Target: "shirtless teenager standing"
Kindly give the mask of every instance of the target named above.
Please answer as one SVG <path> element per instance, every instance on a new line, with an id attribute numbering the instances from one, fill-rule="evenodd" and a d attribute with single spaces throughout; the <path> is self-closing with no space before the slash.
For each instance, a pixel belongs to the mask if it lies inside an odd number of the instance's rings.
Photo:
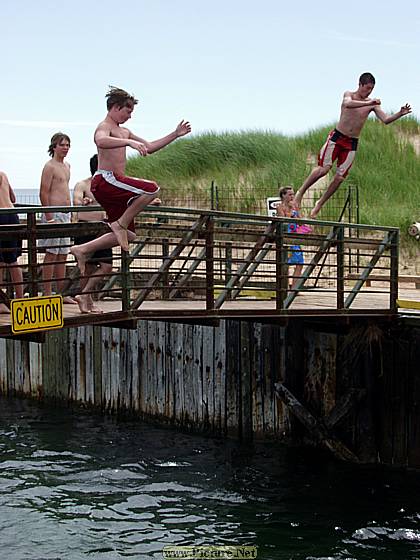
<path id="1" fill-rule="evenodd" d="M 42 206 L 71 206 L 69 186 L 70 174 L 70 165 L 64 161 L 70 148 L 70 138 L 61 131 L 52 136 L 48 152 L 51 158 L 45 165 L 42 172 L 40 190 L 40 198 Z M 42 272 L 44 295 L 52 295 L 52 279 L 55 278 L 58 292 L 62 292 L 65 280 L 65 264 L 70 248 L 70 238 L 62 238 L 40 239 L 38 245 L 46 250 Z M 47 212 L 42 216 L 42 222 L 50 224 L 65 223 L 70 223 L 70 213 L 64 212 L 57 212 L 53 213 Z M 64 303 L 78 303 L 72 298 L 68 296 L 63 299 Z"/>
<path id="2" fill-rule="evenodd" d="M 299 207 L 305 193 L 314 183 L 327 174 L 332 167 L 333 162 L 337 159 L 337 167 L 335 176 L 325 192 L 310 213 L 310 218 L 315 218 L 325 203 L 335 192 L 347 176 L 355 157 L 359 135 L 371 111 L 373 111 L 379 120 L 387 125 L 412 112 L 409 104 L 404 105 L 399 111 L 391 115 L 387 115 L 381 108 L 381 100 L 369 97 L 375 85 L 375 77 L 370 73 L 363 73 L 359 79 L 359 88 L 354 92 L 348 91 L 344 93 L 339 121 L 335 129 L 329 133 L 328 137 L 318 156 L 318 166 L 314 168 L 299 190 L 296 195 L 296 201 Z"/>
<path id="3" fill-rule="evenodd" d="M 86 261 L 90 254 L 98 250 L 119 245 L 126 252 L 129 248 L 129 241 L 135 240 L 134 225 L 134 217 L 155 199 L 160 187 L 154 182 L 125 176 L 126 154 L 126 148 L 130 147 L 136 150 L 142 156 L 153 153 L 166 146 L 178 138 L 187 134 L 192 130 L 189 122 L 181 121 L 173 132 L 160 139 L 149 142 L 137 136 L 121 125 L 129 119 L 138 101 L 124 90 L 115 87 L 111 87 L 106 95 L 108 112 L 105 118 L 97 127 L 93 138 L 98 149 L 99 167 L 92 180 L 91 190 L 96 199 L 106 211 L 111 232 L 105 234 L 97 239 L 76 247 L 72 247 L 71 252 L 76 258 L 82 275 L 84 274 Z"/>
<path id="4" fill-rule="evenodd" d="M 4 239 L 0 241 L 0 280 L 3 281 L 3 268 L 8 266 L 11 279 L 14 286 L 16 298 L 23 298 L 23 277 L 22 270 L 18 265 L 17 261 L 22 252 L 22 243 L 20 239 L 11 238 L 9 239 Z M 0 208 L 13 208 L 16 201 L 15 195 L 11 187 L 6 174 L 0 171 Z M 18 213 L 15 214 L 4 214 L 0 215 L 0 225 L 19 224 Z M 0 313 L 10 313 L 10 311 L 4 303 L 0 303 Z"/>
<path id="5" fill-rule="evenodd" d="M 82 293 L 75 298 L 82 313 L 102 313 L 102 310 L 94 304 L 91 293 L 96 287 L 101 279 L 112 272 L 112 248 L 97 250 L 86 263 L 86 277 L 81 278 L 81 283 Z M 73 206 L 97 206 L 98 204 L 91 191 L 91 185 L 92 179 L 98 168 L 98 156 L 96 154 L 90 158 L 90 164 L 91 176 L 77 183 L 74 188 L 73 193 Z M 94 210 L 87 212 L 81 212 L 77 214 L 77 221 L 83 223 L 83 222 L 102 221 L 105 217 L 105 212 L 101 210 Z M 95 235 L 78 236 L 75 240 L 75 244 L 80 245 L 96 239 Z"/>

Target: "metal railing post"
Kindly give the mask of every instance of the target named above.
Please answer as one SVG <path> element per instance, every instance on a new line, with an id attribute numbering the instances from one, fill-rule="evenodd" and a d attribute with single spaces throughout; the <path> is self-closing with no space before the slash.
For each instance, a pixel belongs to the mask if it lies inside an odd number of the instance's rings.
<path id="1" fill-rule="evenodd" d="M 288 225 L 281 223 L 279 223 L 276 228 L 275 235 L 276 261 L 276 310 L 282 310 L 284 307 L 284 302 L 287 298 L 288 282 L 288 272 L 287 253 L 287 249 L 284 244 L 284 232 Z"/>
<path id="2" fill-rule="evenodd" d="M 344 309 L 344 275 L 345 271 L 344 260 L 344 226 L 337 226 L 337 243 L 336 247 L 337 255 L 337 279 L 336 283 L 337 291 L 337 309 Z"/>
<path id="3" fill-rule="evenodd" d="M 207 220 L 206 227 L 205 239 L 206 259 L 206 310 L 209 311 L 214 309 L 214 221 L 213 217 L 209 216 Z"/>
<path id="4" fill-rule="evenodd" d="M 31 297 L 38 297 L 38 286 L 37 255 L 37 244 L 36 221 L 36 213 L 27 213 L 27 241 L 29 276 L 29 292 Z"/>
<path id="5" fill-rule="evenodd" d="M 399 231 L 395 231 L 392 236 L 390 247 L 390 308 L 392 312 L 396 313 L 398 308 L 397 306 L 398 292 L 398 285 L 399 263 Z"/>
<path id="6" fill-rule="evenodd" d="M 167 270 L 165 270 L 162 275 L 162 299 L 170 299 L 169 280 L 169 274 Z M 162 241 L 162 262 L 166 262 L 165 261 L 169 255 L 169 239 L 165 237 Z"/>
<path id="7" fill-rule="evenodd" d="M 130 308 L 130 277 L 129 269 L 131 258 L 129 252 L 121 250 L 121 277 L 122 299 L 122 310 L 127 312 Z"/>
<path id="8" fill-rule="evenodd" d="M 225 248 L 225 285 L 227 286 L 232 277 L 232 243 L 228 242 L 227 241 Z M 227 300 L 231 300 L 231 291 L 229 290 L 227 294 Z"/>

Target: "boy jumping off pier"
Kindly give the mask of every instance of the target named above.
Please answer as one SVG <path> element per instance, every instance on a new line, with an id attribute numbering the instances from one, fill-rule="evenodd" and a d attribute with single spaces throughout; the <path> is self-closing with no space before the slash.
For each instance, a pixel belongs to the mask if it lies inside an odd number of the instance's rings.
<path id="1" fill-rule="evenodd" d="M 313 169 L 296 194 L 296 203 L 300 207 L 305 192 L 331 169 L 334 161 L 337 160 L 337 168 L 335 176 L 324 193 L 310 213 L 310 218 L 315 218 L 323 206 L 339 187 L 346 177 L 353 163 L 357 148 L 359 135 L 369 115 L 373 111 L 379 120 L 387 125 L 412 112 L 409 104 L 403 105 L 399 111 L 389 116 L 381 109 L 381 100 L 369 97 L 375 86 L 375 77 L 370 73 L 364 73 L 360 76 L 358 89 L 354 92 L 348 91 L 344 93 L 339 121 L 335 129 L 330 132 L 327 139 L 318 156 L 318 166 Z"/>
<path id="2" fill-rule="evenodd" d="M 71 252 L 76 258 L 81 274 L 84 275 L 86 262 L 90 254 L 98 250 L 120 245 L 123 251 L 129 251 L 129 242 L 135 238 L 134 227 L 134 217 L 155 199 L 160 188 L 156 182 L 125 176 L 126 156 L 126 148 L 130 147 L 136 150 L 142 157 L 155 152 L 166 146 L 178 138 L 188 134 L 191 130 L 190 123 L 183 120 L 178 124 L 175 130 L 164 137 L 150 142 L 138 137 L 127 128 L 121 126 L 130 118 L 135 106 L 139 102 L 131 95 L 118 87 L 111 87 L 106 95 L 108 112 L 104 120 L 97 126 L 94 136 L 94 140 L 98 150 L 98 169 L 91 182 L 91 190 L 96 200 L 106 211 L 111 231 L 92 241 L 72 248 Z M 83 298 L 83 293 L 78 299 Z"/>

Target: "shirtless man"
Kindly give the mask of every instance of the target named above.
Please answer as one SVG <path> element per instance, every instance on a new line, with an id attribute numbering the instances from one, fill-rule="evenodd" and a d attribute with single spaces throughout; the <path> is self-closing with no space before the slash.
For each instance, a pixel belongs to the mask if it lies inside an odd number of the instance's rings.
<path id="1" fill-rule="evenodd" d="M 91 294 L 103 277 L 110 274 L 112 270 L 112 248 L 101 249 L 92 254 L 91 259 L 86 262 L 85 272 L 87 276 L 81 277 L 81 283 L 82 291 L 80 295 L 75 298 L 82 313 L 102 313 L 102 310 L 94 304 Z M 90 166 L 91 176 L 77 183 L 74 188 L 73 193 L 73 206 L 97 206 L 98 204 L 91 191 L 91 185 L 92 179 L 98 168 L 98 157 L 96 154 L 90 158 Z M 83 222 L 102 221 L 105 217 L 105 212 L 100 210 L 94 210 L 87 212 L 81 212 L 77 214 L 77 221 L 83 223 Z M 75 238 L 75 244 L 80 245 L 96 239 L 96 235 L 86 235 Z"/>
<path id="2" fill-rule="evenodd" d="M 131 147 L 143 156 L 153 153 L 190 132 L 192 128 L 188 122 L 181 121 L 173 132 L 160 139 L 149 142 L 137 136 L 127 128 L 121 126 L 130 118 L 137 101 L 134 97 L 123 90 L 115 87 L 111 87 L 106 95 L 108 112 L 105 118 L 97 127 L 94 136 L 94 140 L 98 148 L 99 168 L 92 180 L 91 190 L 96 199 L 106 211 L 111 231 L 97 239 L 76 247 L 72 247 L 71 252 L 76 258 L 82 275 L 84 274 L 85 266 L 88 256 L 97 250 L 120 245 L 123 251 L 129 251 L 129 241 L 135 240 L 134 225 L 134 217 L 155 199 L 160 187 L 153 181 L 128 177 L 124 176 L 126 161 L 126 148 Z"/>
<path id="3" fill-rule="evenodd" d="M 343 98 L 340 118 L 336 128 L 330 132 L 328 137 L 318 156 L 318 166 L 314 168 L 299 190 L 296 195 L 296 202 L 299 207 L 305 193 L 314 183 L 327 174 L 332 167 L 333 162 L 337 159 L 337 167 L 335 176 L 325 192 L 310 213 L 310 218 L 315 218 L 325 203 L 335 192 L 347 176 L 355 157 L 359 135 L 369 115 L 372 111 L 382 123 L 389 124 L 410 113 L 411 109 L 409 104 L 404 105 L 399 111 L 391 115 L 387 115 L 381 108 L 381 100 L 369 97 L 375 85 L 375 77 L 369 73 L 363 73 L 359 79 L 359 87 L 355 92 L 345 91 Z"/>
<path id="4" fill-rule="evenodd" d="M 45 165 L 42 172 L 40 190 L 40 201 L 43 206 L 71 206 L 69 185 L 70 175 L 70 165 L 64 161 L 70 148 L 70 139 L 66 134 L 59 132 L 52 136 L 48 152 L 51 158 Z M 65 280 L 65 264 L 70 248 L 70 238 L 40 239 L 38 245 L 46 250 L 42 272 L 44 291 L 44 295 L 52 295 L 52 279 L 55 278 L 58 292 L 62 292 Z M 58 212 L 52 213 L 48 212 L 43 215 L 42 222 L 50 224 L 70 223 L 70 213 L 64 212 Z M 68 296 L 63 299 L 64 303 L 78 303 L 72 298 Z"/>
<path id="5" fill-rule="evenodd" d="M 22 243 L 20 239 L 8 238 L 10 239 L 0 239 L 0 281 L 3 281 L 3 268 L 8 266 L 12 283 L 15 289 L 16 298 L 23 298 L 23 278 L 22 271 L 17 262 L 18 258 L 21 254 L 22 247 Z M 14 208 L 14 203 L 16 200 L 15 195 L 11 187 L 6 174 L 0 171 L 0 208 Z M 15 214 L 6 214 L 0 215 L 0 225 L 19 224 L 19 219 L 17 213 Z M 10 313 L 9 309 L 4 303 L 0 303 L 0 313 Z"/>

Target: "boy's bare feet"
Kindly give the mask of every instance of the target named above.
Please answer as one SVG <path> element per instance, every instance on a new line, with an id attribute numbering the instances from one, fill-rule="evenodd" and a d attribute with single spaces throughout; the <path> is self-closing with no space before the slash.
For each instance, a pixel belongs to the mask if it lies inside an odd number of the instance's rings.
<path id="1" fill-rule="evenodd" d="M 0 304 L 0 314 L 9 314 L 10 312 L 10 310 L 5 304 L 1 303 Z"/>
<path id="2" fill-rule="evenodd" d="M 91 296 L 81 294 L 75 297 L 81 313 L 88 313 L 90 312 L 90 308 L 89 297 Z"/>
<path id="3" fill-rule="evenodd" d="M 101 314 L 105 312 L 99 307 L 100 306 L 94 305 L 96 304 L 92 302 L 92 306 L 90 312 L 93 313 L 99 313 Z"/>
<path id="4" fill-rule="evenodd" d="M 109 226 L 115 235 L 117 239 L 118 244 L 120 245 L 121 249 L 127 252 L 129 249 L 128 237 L 126 228 L 122 227 L 118 220 L 117 221 L 110 223 Z"/>
<path id="5" fill-rule="evenodd" d="M 99 307 L 95 305 L 92 299 L 90 294 L 80 294 L 75 298 L 81 312 L 82 313 L 103 313 L 103 310 Z"/>
<path id="6" fill-rule="evenodd" d="M 63 303 L 68 304 L 76 304 L 78 303 L 75 298 L 74 298 L 70 296 L 64 296 L 63 299 Z"/>
<path id="7" fill-rule="evenodd" d="M 74 246 L 70 248 L 70 252 L 75 258 L 80 271 L 80 273 L 83 277 L 85 274 L 85 270 L 87 259 L 87 255 L 81 251 L 79 247 L 75 246 Z"/>

